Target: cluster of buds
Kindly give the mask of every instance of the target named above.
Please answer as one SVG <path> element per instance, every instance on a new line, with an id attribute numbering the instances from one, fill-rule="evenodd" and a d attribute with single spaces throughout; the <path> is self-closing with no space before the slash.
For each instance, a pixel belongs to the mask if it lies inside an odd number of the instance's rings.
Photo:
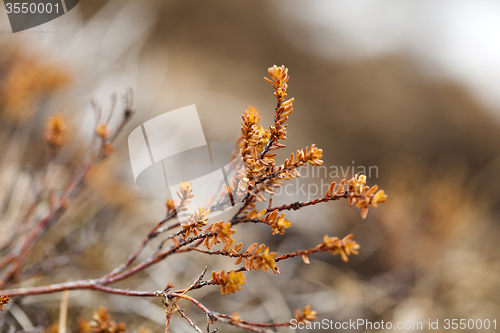
<path id="1" fill-rule="evenodd" d="M 187 210 L 186 206 L 192 201 L 188 200 L 194 197 L 192 191 L 192 187 L 191 183 L 185 182 L 180 183 L 180 188 L 177 192 L 178 197 L 180 198 L 180 203 L 178 200 L 168 199 L 165 204 L 167 212 L 167 215 L 173 215 L 179 212 Z"/>
<path id="2" fill-rule="evenodd" d="M 257 211 L 255 208 L 254 210 L 250 211 L 247 216 L 246 218 L 249 219 L 259 219 L 263 217 L 266 214 L 267 210 L 268 209 L 263 209 L 258 212 Z"/>
<path id="3" fill-rule="evenodd" d="M 265 172 L 267 165 L 265 165 L 263 161 L 258 159 L 258 157 L 254 154 L 256 156 L 250 156 L 252 157 L 246 159 L 245 161 L 247 173 L 249 174 L 249 178 L 252 179 L 259 176 Z M 255 153 L 255 149 L 253 152 Z"/>
<path id="4" fill-rule="evenodd" d="M 344 193 L 344 188 L 346 181 L 346 179 L 343 179 L 336 190 L 335 191 L 336 186 L 336 182 L 332 182 L 330 185 L 328 190 L 324 197 L 326 199 L 341 195 Z"/>
<path id="5" fill-rule="evenodd" d="M 171 199 L 167 199 L 165 206 L 166 206 L 167 212 L 169 214 L 173 214 L 176 210 L 176 205 L 175 201 Z"/>
<path id="6" fill-rule="evenodd" d="M 96 125 L 95 131 L 96 135 L 102 139 L 104 141 L 106 141 L 109 137 L 111 135 L 111 131 L 106 124 L 101 124 L 97 126 Z"/>
<path id="7" fill-rule="evenodd" d="M 273 150 L 285 147 L 277 141 L 286 139 L 286 129 L 287 125 L 285 124 L 289 116 L 293 111 L 293 98 L 285 101 L 287 94 L 286 92 L 288 87 L 287 82 L 289 80 L 288 69 L 283 65 L 279 67 L 275 65 L 267 70 L 271 79 L 265 77 L 266 82 L 270 83 L 277 90 L 274 94 L 277 99 L 277 108 L 276 108 L 274 125 L 270 127 L 273 143 L 269 150 Z"/>
<path id="8" fill-rule="evenodd" d="M 94 312 L 92 320 L 89 325 L 93 332 L 98 333 L 122 333 L 126 331 L 126 324 L 121 322 L 117 323 L 111 319 L 106 308 L 101 306 L 98 310 Z"/>
<path id="9" fill-rule="evenodd" d="M 245 145 L 249 148 L 251 147 L 255 149 L 257 153 L 261 152 L 269 140 L 270 138 L 270 134 L 269 130 L 263 128 L 263 126 L 259 124 L 260 118 L 260 114 L 256 108 L 249 106 L 242 115 L 242 121 L 241 127 L 242 135 L 238 141 L 238 146 L 243 149 Z M 251 150 L 247 150 L 242 154 L 244 155 Z"/>
<path id="10" fill-rule="evenodd" d="M 278 210 L 274 210 L 266 215 L 265 219 L 272 228 L 272 233 L 273 235 L 278 234 L 283 235 L 285 229 L 291 227 L 292 223 L 287 219 L 285 218 L 287 214 L 283 213 L 280 216 Z"/>
<path id="11" fill-rule="evenodd" d="M 312 310 L 310 305 L 307 305 L 302 311 L 299 309 L 296 310 L 294 318 L 298 324 L 298 322 L 301 322 L 310 321 L 314 321 L 318 318 L 316 316 L 317 312 Z"/>
<path id="12" fill-rule="evenodd" d="M 268 68 L 268 73 L 271 79 L 264 77 L 267 82 L 273 85 L 273 87 L 277 90 L 274 94 L 278 100 L 283 100 L 286 96 L 286 91 L 288 87 L 287 82 L 289 78 L 288 73 L 288 69 L 284 65 L 280 66 L 273 65 L 273 67 Z"/>
<path id="13" fill-rule="evenodd" d="M 311 165 L 315 165 L 317 166 L 322 164 L 324 162 L 321 160 L 322 156 L 322 149 L 316 148 L 314 143 L 309 150 L 308 146 L 304 149 L 297 150 L 294 156 L 293 152 L 289 158 L 285 161 L 284 166 L 286 168 L 302 166 L 306 165 L 306 163 L 310 163 Z"/>
<path id="14" fill-rule="evenodd" d="M 224 185 L 225 190 L 233 202 L 239 202 L 248 194 L 249 188 L 249 180 L 248 176 L 243 169 L 239 169 L 236 174 L 231 180 L 229 187 Z"/>
<path id="15" fill-rule="evenodd" d="M 247 215 L 246 220 L 251 220 L 254 222 L 260 222 L 265 223 L 271 226 L 273 231 L 273 235 L 278 234 L 283 235 L 285 229 L 290 227 L 292 224 L 289 220 L 285 218 L 286 214 L 285 213 L 279 214 L 279 210 L 276 209 L 270 212 L 266 209 L 262 209 L 259 213 L 255 208 Z"/>
<path id="16" fill-rule="evenodd" d="M 269 178 L 262 182 L 261 182 L 259 187 L 258 188 L 260 192 L 263 192 L 269 195 L 273 195 L 276 193 L 276 189 L 280 187 L 284 184 L 282 180 L 277 178 Z M 262 200 L 260 201 L 264 201 L 266 200 Z"/>
<path id="17" fill-rule="evenodd" d="M 354 206 L 361 209 L 361 217 L 364 219 L 367 215 L 369 206 L 376 208 L 378 203 L 382 203 L 386 201 L 387 196 L 383 190 L 379 190 L 377 193 L 378 187 L 379 186 L 375 185 L 370 188 L 369 186 L 365 186 L 366 182 L 366 175 L 360 175 L 359 178 L 357 174 L 353 178 L 349 180 L 348 184 L 349 188 L 349 192 L 348 201 L 350 206 Z"/>
<path id="18" fill-rule="evenodd" d="M 316 148 L 314 143 L 309 150 L 308 146 L 304 149 L 297 150 L 295 154 L 293 152 L 287 160 L 285 160 L 284 164 L 278 167 L 275 173 L 280 178 L 288 178 L 299 177 L 300 175 L 296 169 L 297 168 L 305 165 L 308 163 L 315 166 L 321 165 L 324 162 L 321 160 L 322 156 L 322 149 Z"/>
<path id="19" fill-rule="evenodd" d="M 251 109 L 247 112 L 243 113 L 242 118 L 243 122 L 241 124 L 241 128 L 242 136 L 243 140 L 242 141 L 246 146 L 243 152 L 243 156 L 247 155 L 246 153 L 250 151 L 251 147 L 257 146 L 260 142 L 260 136 L 259 125 L 258 123 L 260 119 L 259 112 L 255 109 Z"/>
<path id="20" fill-rule="evenodd" d="M 219 221 L 209 226 L 205 231 L 205 233 L 209 233 L 212 235 L 206 237 L 203 241 L 203 245 L 208 249 L 217 244 L 221 242 L 225 244 L 224 249 L 222 250 L 226 251 L 230 249 L 234 241 L 231 235 L 235 233 L 235 229 L 231 229 L 231 222 L 225 223 L 223 221 Z"/>
<path id="21" fill-rule="evenodd" d="M 192 184 L 189 182 L 185 181 L 181 183 L 180 184 L 180 188 L 177 192 L 178 197 L 180 198 L 180 202 L 177 208 L 177 212 L 185 211 L 187 210 L 186 206 L 192 201 L 188 200 L 194 197 L 194 196 L 192 192 Z M 171 202 L 174 204 L 174 209 L 175 207 L 175 202 Z M 167 207 L 168 210 L 168 205 Z M 167 203 L 168 204 L 168 200 Z"/>
<path id="22" fill-rule="evenodd" d="M 9 298 L 8 295 L 5 294 L 0 297 L 0 310 L 3 311 L 4 309 L 3 305 L 8 303 L 9 302 Z"/>
<path id="23" fill-rule="evenodd" d="M 241 255 L 238 253 L 241 249 L 242 247 L 242 243 L 240 242 L 233 248 L 232 249 L 226 245 L 223 250 L 230 253 L 229 254 L 230 256 L 237 257 Z"/>
<path id="24" fill-rule="evenodd" d="M 275 274 L 279 274 L 279 270 L 277 266 L 274 258 L 277 256 L 277 252 L 269 252 L 269 248 L 262 244 L 258 246 L 258 243 L 254 243 L 242 254 L 244 255 L 240 257 L 235 261 L 235 265 L 240 264 L 244 256 L 245 264 L 245 268 L 248 272 L 252 269 L 259 270 L 263 270 L 266 272 L 268 272 L 270 268 Z"/>
<path id="25" fill-rule="evenodd" d="M 260 117 L 259 112 L 252 106 L 245 110 L 242 116 L 243 121 L 241 125 L 242 134 L 238 142 L 246 169 L 245 177 L 250 180 L 254 179 L 264 173 L 268 169 L 273 169 L 275 162 L 274 158 L 275 154 L 270 153 L 260 159 L 260 155 L 265 148 L 271 137 L 271 133 L 268 129 L 264 129 L 259 123 Z"/>
<path id="26" fill-rule="evenodd" d="M 276 90 L 274 94 L 277 99 L 277 105 L 275 114 L 274 125 L 268 129 L 264 129 L 259 123 L 260 117 L 258 111 L 254 108 L 249 108 L 243 113 L 242 134 L 238 142 L 246 169 L 244 175 L 241 179 L 243 184 L 246 185 L 245 190 L 249 192 L 253 189 L 256 189 L 256 194 L 258 200 L 265 201 L 264 197 L 258 191 L 263 190 L 269 193 L 273 192 L 273 186 L 269 185 L 261 185 L 262 189 L 255 188 L 255 180 L 266 174 L 270 174 L 274 171 L 276 154 L 270 151 L 285 147 L 279 143 L 279 139 L 286 140 L 286 121 L 289 115 L 293 110 L 292 99 L 285 101 L 287 87 L 288 75 L 288 69 L 283 66 L 279 67 L 275 65 L 267 70 L 271 78 L 264 78 L 267 82 L 271 83 Z"/>
<path id="27" fill-rule="evenodd" d="M 233 270 L 227 273 L 223 270 L 220 273 L 212 272 L 212 281 L 216 284 L 221 286 L 221 291 L 222 295 L 234 293 L 242 289 L 242 285 L 245 283 L 246 279 L 242 272 L 237 272 L 233 271 Z"/>
<path id="28" fill-rule="evenodd" d="M 239 314 L 235 311 L 232 315 L 230 319 L 231 324 L 233 325 L 237 325 L 241 322 L 241 318 Z"/>
<path id="29" fill-rule="evenodd" d="M 109 139 L 110 139 L 112 132 L 109 128 L 107 124 L 103 123 L 96 126 L 95 130 L 95 134 L 100 138 L 100 141 L 102 145 L 102 151 L 104 155 L 104 156 L 108 156 L 112 154 L 114 149 L 112 144 L 111 144 Z"/>
<path id="30" fill-rule="evenodd" d="M 190 235 L 191 233 L 197 236 L 199 231 L 200 233 L 202 229 L 208 222 L 208 214 L 210 213 L 210 209 L 206 209 L 204 206 L 199 206 L 197 211 L 194 212 L 189 219 L 186 224 L 182 224 L 182 232 L 181 237 L 184 239 Z"/>
<path id="31" fill-rule="evenodd" d="M 53 148 L 56 149 L 61 147 L 64 141 L 64 136 L 66 127 L 66 123 L 63 117 L 59 115 L 51 116 L 47 122 L 45 134 L 45 139 L 48 145 Z"/>
<path id="32" fill-rule="evenodd" d="M 352 254 L 357 255 L 360 247 L 358 243 L 352 240 L 353 235 L 349 234 L 341 240 L 337 237 L 330 237 L 325 235 L 322 243 L 317 246 L 317 249 L 324 251 L 328 250 L 330 252 L 335 255 L 339 254 L 344 262 L 347 262 L 349 260 L 348 256 Z"/>
<path id="33" fill-rule="evenodd" d="M 55 63 L 45 61 L 45 57 L 36 57 L 28 56 L 27 53 L 19 50 L 8 50 L 8 46 L 2 43 L 2 59 L 7 54 L 10 59 L 8 62 L 1 61 L 2 70 L 0 90 L 0 103 L 2 106 L 2 112 L 13 120 L 18 119 L 24 121 L 31 116 L 36 106 L 42 99 L 55 93 L 63 88 L 67 87 L 71 80 L 68 70 Z"/>

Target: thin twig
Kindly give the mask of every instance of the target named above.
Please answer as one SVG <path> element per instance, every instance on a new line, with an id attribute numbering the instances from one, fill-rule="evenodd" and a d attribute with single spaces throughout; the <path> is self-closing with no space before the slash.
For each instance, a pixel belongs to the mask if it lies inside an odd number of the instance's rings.
<path id="1" fill-rule="evenodd" d="M 197 332 L 202 333 L 203 333 L 201 329 L 189 318 L 186 315 L 183 310 L 179 307 L 175 301 L 172 301 L 172 304 L 176 307 L 177 311 Z"/>

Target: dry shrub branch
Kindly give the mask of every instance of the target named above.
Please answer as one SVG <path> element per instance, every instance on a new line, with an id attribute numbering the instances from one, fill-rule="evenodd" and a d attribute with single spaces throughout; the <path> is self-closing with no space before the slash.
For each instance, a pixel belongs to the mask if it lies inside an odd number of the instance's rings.
<path id="1" fill-rule="evenodd" d="M 219 322 L 256 332 L 268 332 L 272 327 L 288 326 L 291 322 L 275 323 L 263 323 L 244 321 L 236 312 L 231 315 L 219 313 L 208 308 L 189 294 L 192 290 L 213 286 L 221 288 L 222 295 L 229 295 L 242 289 L 249 275 L 244 274 L 256 269 L 279 274 L 278 262 L 300 256 L 305 264 L 310 264 L 308 256 L 327 251 L 348 262 L 350 255 L 357 254 L 360 247 L 350 234 L 342 238 L 319 235 L 322 239 L 318 245 L 288 253 L 280 254 L 255 240 L 243 239 L 250 244 L 243 250 L 243 243 L 234 244 L 233 236 L 237 231 L 236 225 L 244 223 L 259 223 L 268 225 L 272 234 L 283 235 L 293 224 L 287 217 L 288 212 L 319 204 L 346 199 L 350 205 L 360 209 L 362 218 L 366 217 L 369 207 L 376 207 L 388 197 L 377 186 L 367 187 L 365 175 L 357 175 L 348 181 L 344 179 L 338 185 L 333 181 L 324 197 L 305 202 L 297 202 L 273 207 L 272 198 L 276 190 L 288 180 L 300 176 L 298 168 L 307 164 L 317 166 L 322 164 L 322 150 L 313 145 L 292 153 L 281 165 L 276 162 L 277 151 L 283 148 L 287 135 L 287 121 L 293 111 L 293 98 L 287 99 L 288 69 L 283 66 L 274 66 L 268 69 L 269 78 L 264 78 L 275 90 L 276 104 L 273 124 L 265 129 L 260 123 L 260 114 L 253 106 L 246 109 L 242 115 L 241 134 L 238 140 L 238 152 L 242 158 L 232 166 L 237 170 L 236 175 L 221 193 L 216 193 L 212 205 L 205 207 L 200 206 L 187 220 L 176 222 L 178 212 L 183 211 L 196 194 L 190 183 L 184 182 L 179 186 L 178 201 L 168 200 L 166 204 L 166 215 L 149 232 L 133 253 L 113 270 L 100 278 L 90 279 L 29 288 L 5 289 L 9 285 L 18 282 L 26 268 L 24 264 L 26 258 L 39 238 L 43 236 L 68 208 L 72 199 L 80 190 L 90 169 L 112 154 L 114 140 L 133 114 L 131 94 L 126 95 L 122 121 L 116 129 L 109 128 L 109 119 L 103 120 L 100 108 L 95 104 L 96 122 L 92 154 L 82 165 L 62 195 L 51 199 L 50 210 L 46 217 L 33 221 L 32 213 L 39 201 L 34 201 L 26 214 L 25 223 L 30 223 L 34 227 L 24 229 L 23 241 L 18 243 L 0 261 L 1 276 L 0 281 L 1 306 L 7 303 L 9 298 L 50 293 L 78 289 L 90 289 L 118 295 L 138 297 L 160 297 L 165 306 L 166 332 L 170 330 L 170 319 L 176 312 L 198 332 L 210 332 L 210 325 Z M 171 283 L 165 282 L 165 289 L 157 291 L 141 291 L 118 289 L 110 286 L 115 283 L 126 279 L 171 256 L 187 252 L 197 252 L 201 255 L 216 255 L 234 258 L 234 266 L 219 272 L 212 272 L 210 279 L 204 279 L 207 268 L 188 288 L 176 289 Z M 48 121 L 45 136 L 48 145 L 47 164 L 51 161 L 64 144 L 65 121 L 57 114 Z M 123 332 L 126 325 L 112 321 L 104 308 L 96 312 L 92 322 L 80 325 L 94 332 Z M 190 302 L 207 314 L 207 328 L 203 331 L 180 306 L 180 302 Z M 230 220 L 208 224 L 208 213 L 229 207 L 233 203 L 239 203 L 239 208 Z M 139 255 L 152 240 L 161 236 L 162 240 L 153 255 L 146 259 L 138 262 Z M 303 310 L 297 310 L 294 317 L 298 321 L 311 321 L 316 319 L 315 313 L 308 304 Z M 267 208 L 257 209 L 260 202 L 266 202 Z"/>

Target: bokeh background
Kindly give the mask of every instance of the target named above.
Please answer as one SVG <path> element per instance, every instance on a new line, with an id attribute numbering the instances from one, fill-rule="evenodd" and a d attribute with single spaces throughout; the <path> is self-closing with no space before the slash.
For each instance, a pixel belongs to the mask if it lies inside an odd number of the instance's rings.
<path id="1" fill-rule="evenodd" d="M 162 220 L 167 192 L 140 189 L 134 183 L 128 155 L 127 136 L 133 128 L 156 115 L 195 103 L 208 141 L 232 142 L 238 137 L 242 111 L 251 104 L 261 112 L 264 126 L 272 122 L 274 103 L 271 87 L 262 80 L 268 66 L 284 64 L 290 69 L 289 95 L 296 98 L 288 129 L 287 147 L 280 156 L 285 159 L 291 151 L 314 143 L 323 149 L 325 166 L 377 166 L 378 170 L 367 182 L 381 186 L 390 198 L 361 221 L 358 210 L 341 201 L 288 214 L 294 226 L 282 236 L 271 236 L 269 229 L 254 225 L 237 227 L 244 246 L 258 240 L 280 253 L 317 245 L 325 234 L 342 237 L 353 232 L 362 252 L 348 263 L 330 255 L 313 256 L 308 267 L 298 258 L 280 264 L 280 276 L 250 271 L 244 290 L 235 295 L 222 297 L 218 288 L 204 288 L 193 295 L 216 311 L 230 313 L 237 310 L 243 318 L 256 321 L 287 321 L 296 309 L 310 303 L 320 319 L 405 322 L 452 319 L 500 319 L 500 255 L 499 240 L 500 150 L 500 20 L 500 4 L 495 1 L 286 1 L 110 1 L 84 0 L 74 10 L 50 23 L 12 35 L 5 10 L 0 11 L 0 242 L 15 242 L 7 232 L 21 217 L 31 193 L 30 184 L 40 171 L 45 154 L 43 134 L 46 119 L 53 113 L 63 114 L 70 126 L 68 142 L 47 176 L 54 191 L 62 189 L 82 159 L 94 126 L 91 98 L 108 109 L 112 93 L 122 94 L 131 86 L 137 113 L 116 144 L 114 155 L 89 178 L 89 184 L 57 225 L 39 242 L 28 263 L 35 264 L 49 257 L 61 257 L 64 265 L 22 282 L 23 287 L 100 276 L 123 261 L 157 220 Z M 114 318 L 127 322 L 130 332 L 145 327 L 155 332 L 164 330 L 164 310 L 160 300 L 131 299 L 88 291 L 71 291 L 69 302 L 71 330 L 75 330 L 78 316 L 88 317 L 100 304 L 108 307 Z M 116 286 L 144 290 L 162 289 L 169 281 L 178 287 L 188 286 L 208 264 L 210 271 L 230 268 L 233 261 L 188 254 L 175 256 Z M 60 293 L 22 299 L 11 304 L 6 318 L 20 330 L 43 330 L 58 320 Z M 306 176 L 298 185 L 319 184 L 336 180 L 329 177 Z M 200 324 L 204 322 L 203 314 L 188 304 L 182 304 Z M 276 198 L 276 202 L 290 202 L 306 198 L 300 193 Z M 192 329 L 180 318 L 174 318 L 174 332 Z M 232 327 L 220 326 L 222 332 L 232 332 Z"/>

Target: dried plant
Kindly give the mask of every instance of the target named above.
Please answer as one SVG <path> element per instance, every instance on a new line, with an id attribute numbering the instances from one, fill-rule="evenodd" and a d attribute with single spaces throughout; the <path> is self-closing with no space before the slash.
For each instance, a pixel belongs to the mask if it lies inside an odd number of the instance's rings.
<path id="1" fill-rule="evenodd" d="M 9 298 L 7 294 L 6 296 L 5 294 L 0 297 L 0 310 L 3 311 L 4 309 L 4 305 L 8 303 L 9 302 Z"/>
<path id="2" fill-rule="evenodd" d="M 127 328 L 125 323 L 112 320 L 107 308 L 100 306 L 97 311 L 94 311 L 92 318 L 90 321 L 84 318 L 80 318 L 78 321 L 78 332 L 81 333 L 122 333 L 126 332 Z"/>
<path id="3" fill-rule="evenodd" d="M 29 55 L 26 50 L 10 47 L 2 43 L 2 53 L 0 65 L 2 73 L 0 85 L 0 100 L 1 112 L 6 116 L 5 119 L 11 122 L 26 121 L 32 114 L 36 110 L 35 106 L 48 95 L 56 92 L 67 85 L 71 82 L 71 78 L 67 70 L 58 64 L 46 60 L 46 57 Z"/>
<path id="4" fill-rule="evenodd" d="M 260 114 L 253 106 L 246 109 L 242 116 L 241 135 L 238 139 L 238 149 L 241 159 L 233 165 L 236 175 L 220 193 L 215 193 L 213 203 L 207 207 L 200 206 L 187 220 L 176 222 L 178 212 L 187 210 L 186 206 L 196 194 L 190 182 L 181 183 L 177 201 L 169 199 L 166 203 L 166 216 L 151 229 L 137 248 L 124 263 L 100 278 L 62 283 L 44 286 L 5 290 L 0 293 L 14 297 L 43 294 L 76 289 L 89 289 L 126 296 L 162 298 L 166 316 L 166 333 L 170 328 L 170 320 L 176 312 L 197 331 L 204 332 L 177 303 L 184 301 L 190 302 L 206 313 L 207 323 L 206 331 L 210 333 L 210 325 L 219 322 L 256 332 L 268 332 L 274 327 L 288 326 L 291 322 L 271 323 L 244 321 L 236 311 L 231 315 L 223 314 L 210 309 L 190 295 L 190 291 L 211 286 L 220 286 L 222 295 L 229 295 L 242 289 L 248 277 L 243 273 L 258 270 L 279 274 L 278 262 L 300 256 L 305 264 L 310 264 L 308 256 L 320 252 L 338 253 L 343 261 L 349 261 L 349 256 L 358 254 L 359 246 L 350 234 L 341 239 L 325 235 L 318 245 L 288 253 L 279 254 L 265 245 L 243 237 L 244 242 L 252 243 L 242 252 L 243 243 L 234 244 L 233 237 L 240 223 L 257 223 L 269 225 L 271 234 L 283 235 L 293 224 L 287 217 L 287 211 L 300 209 L 322 203 L 347 199 L 349 204 L 361 209 L 361 217 L 365 218 L 370 206 L 375 208 L 388 197 L 375 186 L 366 186 L 366 176 L 357 175 L 348 181 L 344 178 L 338 186 L 333 181 L 324 197 L 304 202 L 299 201 L 279 206 L 272 206 L 272 198 L 277 188 L 283 185 L 285 181 L 300 176 L 298 168 L 307 164 L 317 166 L 322 164 L 322 150 L 313 145 L 292 153 L 282 164 L 276 164 L 276 151 L 282 149 L 287 136 L 287 120 L 293 111 L 293 98 L 287 99 L 288 69 L 283 66 L 274 66 L 268 69 L 269 77 L 264 79 L 275 88 L 276 105 L 273 125 L 265 129 L 260 123 Z M 50 211 L 45 218 L 35 221 L 33 229 L 26 230 L 25 240 L 0 261 L 0 267 L 5 270 L 0 281 L 1 288 L 18 281 L 24 269 L 23 264 L 34 244 L 66 210 L 72 198 L 81 187 L 90 168 L 112 153 L 112 141 L 133 114 L 130 95 L 126 100 L 123 122 L 114 131 L 108 127 L 109 121 L 102 122 L 100 108 L 96 107 L 95 150 L 60 197 L 53 198 Z M 215 255 L 235 258 L 234 267 L 220 272 L 213 272 L 210 280 L 203 279 L 208 268 L 187 288 L 177 289 L 170 283 L 165 282 L 166 288 L 158 291 L 139 291 L 109 287 L 114 283 L 125 280 L 170 256 L 186 252 L 196 252 L 206 255 Z M 64 143 L 64 121 L 56 115 L 49 120 L 45 136 L 53 157 Z M 92 321 L 81 325 L 96 332 L 124 332 L 125 326 L 110 320 L 106 310 L 102 308 L 96 312 Z M 234 203 L 239 205 L 233 217 L 227 221 L 219 221 L 208 225 L 208 213 L 227 208 Z M 136 263 L 141 252 L 154 239 L 164 236 L 154 254 L 145 260 Z M 298 321 L 314 321 L 317 315 L 308 305 L 302 310 L 297 310 L 294 317 Z M 26 223 L 31 222 L 32 212 L 26 215 Z M 2 296 L 2 305 L 6 303 L 8 296 Z M 264 203 L 267 208 L 256 208 Z"/>

